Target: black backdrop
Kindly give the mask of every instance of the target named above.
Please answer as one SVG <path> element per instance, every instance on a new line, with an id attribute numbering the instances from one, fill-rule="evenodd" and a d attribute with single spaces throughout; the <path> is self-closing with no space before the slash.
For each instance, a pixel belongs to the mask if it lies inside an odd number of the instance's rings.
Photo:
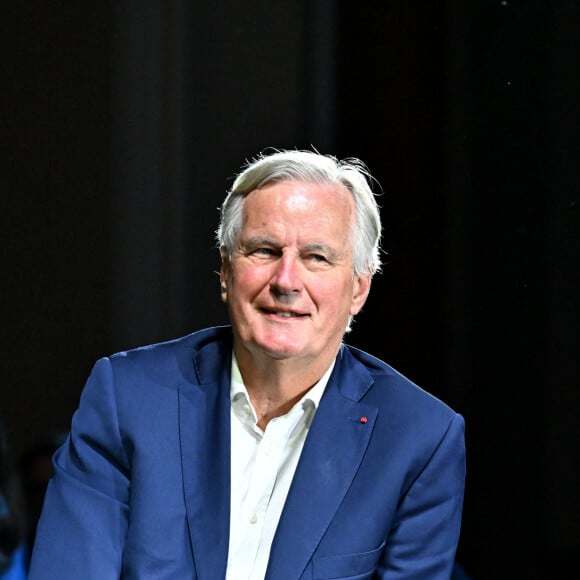
<path id="1" fill-rule="evenodd" d="M 20 454 L 53 433 L 66 430 L 93 360 L 117 350 L 169 338 L 226 318 L 218 296 L 217 257 L 212 238 L 217 222 L 217 208 L 233 175 L 245 159 L 265 147 L 317 147 L 320 151 L 363 158 L 381 184 L 387 262 L 348 341 L 377 354 L 461 412 L 467 420 L 468 483 L 459 558 L 473 578 L 556 578 L 580 547 L 578 452 L 578 317 L 579 264 L 578 175 L 580 96 L 577 65 L 580 7 L 569 1 L 538 2 L 496 1 L 421 3 L 312 1 L 176 2 L 125 1 L 74 6 L 34 1 L 6 7 L 3 23 L 1 226 L 3 235 L 3 354 L 0 414 Z"/>

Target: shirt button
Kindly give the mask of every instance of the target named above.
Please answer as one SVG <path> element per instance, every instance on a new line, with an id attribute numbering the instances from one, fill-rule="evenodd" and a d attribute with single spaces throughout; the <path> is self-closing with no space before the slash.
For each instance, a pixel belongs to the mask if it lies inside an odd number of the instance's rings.
<path id="1" fill-rule="evenodd" d="M 252 513 L 249 518 L 249 522 L 252 524 L 255 524 L 257 521 L 257 515 L 256 513 Z"/>

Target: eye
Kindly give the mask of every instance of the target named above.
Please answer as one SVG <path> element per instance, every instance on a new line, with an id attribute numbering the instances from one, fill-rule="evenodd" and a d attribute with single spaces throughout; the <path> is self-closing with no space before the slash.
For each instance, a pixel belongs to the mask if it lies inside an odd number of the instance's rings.
<path id="1" fill-rule="evenodd" d="M 255 254 L 261 255 L 268 256 L 274 255 L 274 251 L 272 248 L 266 247 L 259 247 L 261 248 L 257 248 L 252 252 Z"/>
<path id="2" fill-rule="evenodd" d="M 276 257 L 280 254 L 279 250 L 271 247 L 265 246 L 261 246 L 251 250 L 250 254 L 256 258 L 268 259 L 272 259 Z"/>
<path id="3" fill-rule="evenodd" d="M 314 263 L 320 264 L 324 264 L 328 263 L 328 259 L 324 255 L 315 253 L 307 255 L 307 259 Z"/>

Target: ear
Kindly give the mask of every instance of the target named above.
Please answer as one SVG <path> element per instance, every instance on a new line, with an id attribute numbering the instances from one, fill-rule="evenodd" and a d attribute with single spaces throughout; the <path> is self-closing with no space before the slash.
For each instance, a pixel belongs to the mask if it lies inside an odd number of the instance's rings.
<path id="1" fill-rule="evenodd" d="M 230 262 L 225 248 L 221 248 L 220 251 L 221 262 L 220 275 L 220 290 L 221 298 L 224 303 L 227 303 L 227 289 L 228 279 L 230 268 Z"/>
<path id="2" fill-rule="evenodd" d="M 350 313 L 353 316 L 359 313 L 366 301 L 370 290 L 372 277 L 371 275 L 357 276 L 355 275 L 353 283 L 353 294 L 351 302 Z"/>

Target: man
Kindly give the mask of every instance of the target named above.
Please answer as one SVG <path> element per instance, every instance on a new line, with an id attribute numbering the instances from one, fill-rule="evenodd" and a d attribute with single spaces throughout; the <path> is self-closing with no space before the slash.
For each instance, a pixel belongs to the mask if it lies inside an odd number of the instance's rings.
<path id="1" fill-rule="evenodd" d="M 366 301 L 374 274 L 379 268 L 380 216 L 364 164 L 355 160 L 345 161 L 307 151 L 278 151 L 257 158 L 239 174 L 222 206 L 218 237 L 221 255 L 221 294 L 228 307 L 232 325 L 202 330 L 173 341 L 124 352 L 97 361 L 86 385 L 67 441 L 54 457 L 55 474 L 48 488 L 33 555 L 31 580 L 181 579 L 220 579 L 401 578 L 449 579 L 459 536 L 465 475 L 464 424 L 462 417 L 381 361 L 343 343 L 344 334 Z"/>

